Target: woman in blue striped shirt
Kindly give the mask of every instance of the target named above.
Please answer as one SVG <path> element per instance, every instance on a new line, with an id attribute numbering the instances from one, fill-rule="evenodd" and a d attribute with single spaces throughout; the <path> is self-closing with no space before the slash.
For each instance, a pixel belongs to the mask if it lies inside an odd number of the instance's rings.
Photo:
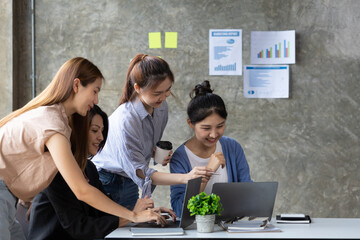
<path id="1" fill-rule="evenodd" d="M 161 138 L 168 120 L 168 106 L 165 100 L 171 93 L 171 88 L 174 81 L 174 76 L 169 66 L 166 61 L 158 57 L 149 56 L 144 54 L 138 54 L 133 58 L 128 69 L 126 80 L 119 106 L 109 118 L 109 132 L 108 139 L 101 153 L 96 155 L 92 160 L 96 165 L 105 190 L 110 193 L 113 199 L 120 204 L 130 209 L 134 207 L 136 201 L 139 197 L 138 187 L 142 188 L 142 197 L 146 196 L 150 196 L 156 185 L 167 185 L 186 184 L 188 180 L 199 177 L 203 177 L 203 181 L 208 181 L 210 173 L 208 172 L 206 167 L 198 167 L 186 174 L 174 174 L 159 172 L 149 167 L 150 160 L 154 153 L 154 148 L 156 144 Z M 171 157 L 169 156 L 163 160 L 163 165 L 169 163 Z"/>

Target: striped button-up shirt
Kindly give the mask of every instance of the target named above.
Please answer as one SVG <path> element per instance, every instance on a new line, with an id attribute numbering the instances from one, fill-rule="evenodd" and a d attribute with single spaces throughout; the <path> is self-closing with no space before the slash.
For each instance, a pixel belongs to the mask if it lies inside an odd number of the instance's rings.
<path id="1" fill-rule="evenodd" d="M 146 195 L 151 196 L 151 175 L 156 171 L 148 166 L 153 153 L 153 150 L 156 144 L 161 138 L 168 120 L 168 107 L 165 100 L 160 107 L 154 109 L 153 116 L 148 113 L 138 97 L 132 101 L 120 105 L 109 118 L 109 131 L 107 140 L 105 145 L 101 152 L 94 156 L 92 160 L 96 165 L 98 170 L 103 169 L 132 179 L 142 190 L 142 196 Z M 145 180 L 136 176 L 136 169 L 141 169 L 145 176 Z"/>

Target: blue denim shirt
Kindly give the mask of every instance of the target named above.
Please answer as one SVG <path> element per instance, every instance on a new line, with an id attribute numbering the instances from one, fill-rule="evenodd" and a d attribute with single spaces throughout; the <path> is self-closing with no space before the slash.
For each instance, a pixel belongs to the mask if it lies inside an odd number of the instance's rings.
<path id="1" fill-rule="evenodd" d="M 153 116 L 148 113 L 138 97 L 132 101 L 120 105 L 109 118 L 109 131 L 106 143 L 102 151 L 94 156 L 92 160 L 99 170 L 102 169 L 130 178 L 142 189 L 142 198 L 146 195 L 151 196 L 152 189 L 151 184 L 151 176 L 156 170 L 149 168 L 149 163 L 152 156 L 154 147 L 161 138 L 168 120 L 168 107 L 165 100 L 160 107 L 154 109 Z M 145 176 L 145 180 L 136 176 L 136 169 L 141 169 Z"/>

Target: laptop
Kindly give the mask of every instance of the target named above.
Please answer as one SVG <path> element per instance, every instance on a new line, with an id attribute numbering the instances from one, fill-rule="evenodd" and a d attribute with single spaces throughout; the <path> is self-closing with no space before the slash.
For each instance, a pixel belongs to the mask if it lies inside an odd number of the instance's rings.
<path id="1" fill-rule="evenodd" d="M 187 207 L 188 201 L 191 197 L 197 195 L 200 190 L 201 181 L 201 177 L 195 179 L 189 180 L 186 187 L 183 204 L 181 219 L 174 222 L 168 220 L 168 224 L 163 227 L 152 222 L 140 223 L 137 224 L 130 229 L 133 235 L 176 235 L 183 234 L 183 229 L 189 226 L 194 222 L 195 216 L 190 216 L 190 213 Z"/>
<path id="2" fill-rule="evenodd" d="M 278 187 L 278 182 L 233 182 L 229 183 L 214 183 L 213 187 L 212 192 L 220 197 L 220 201 L 222 204 L 224 209 L 220 216 L 217 216 L 217 220 L 229 221 L 236 218 L 247 217 L 267 217 L 269 221 L 271 220 L 276 196 Z"/>

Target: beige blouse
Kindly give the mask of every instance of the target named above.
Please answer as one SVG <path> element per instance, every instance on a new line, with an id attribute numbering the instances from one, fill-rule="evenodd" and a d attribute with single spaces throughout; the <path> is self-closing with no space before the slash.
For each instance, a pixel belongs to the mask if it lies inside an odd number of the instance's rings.
<path id="1" fill-rule="evenodd" d="M 24 113 L 10 121 L 0 128 L 0 177 L 15 196 L 25 201 L 29 201 L 38 193 L 47 187 L 51 182 L 58 171 L 49 152 L 45 150 L 45 142 L 53 135 L 57 133 L 62 133 L 70 142 L 71 129 L 69 125 L 69 121 L 62 103 L 49 106 L 42 106 Z"/>

